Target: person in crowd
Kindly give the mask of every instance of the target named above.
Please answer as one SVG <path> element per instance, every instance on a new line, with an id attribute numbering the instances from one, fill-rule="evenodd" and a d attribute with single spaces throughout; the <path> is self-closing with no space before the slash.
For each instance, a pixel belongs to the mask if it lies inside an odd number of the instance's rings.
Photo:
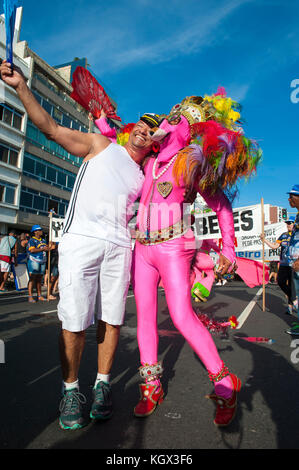
<path id="1" fill-rule="evenodd" d="M 144 180 L 144 176 L 140 166 L 152 149 L 150 129 L 158 124 L 156 117 L 145 115 L 136 123 L 127 143 L 124 147 L 113 143 L 102 135 L 94 133 L 85 133 L 63 127 L 57 124 L 47 112 L 40 106 L 27 86 L 23 76 L 4 60 L 0 68 L 2 79 L 16 90 L 32 122 L 50 139 L 56 142 L 72 154 L 84 158 L 77 176 L 65 220 L 64 233 L 59 246 L 59 287 L 60 299 L 58 307 L 58 316 L 62 323 L 60 338 L 60 352 L 63 380 L 63 397 L 61 401 L 59 424 L 64 429 L 74 430 L 86 425 L 82 406 L 87 400 L 79 390 L 78 372 L 85 343 L 85 333 L 87 328 L 94 323 L 95 311 L 98 318 L 97 338 L 98 346 L 98 370 L 93 391 L 93 401 L 90 413 L 91 419 L 104 420 L 112 417 L 113 407 L 110 380 L 110 374 L 119 339 L 120 326 L 124 320 L 126 298 L 129 286 L 132 251 L 130 234 L 127 223 L 127 214 L 140 193 Z"/>
<path id="2" fill-rule="evenodd" d="M 279 266 L 279 262 L 277 261 L 270 261 L 269 266 L 270 273 L 269 274 L 269 283 L 276 284 L 277 284 L 277 279 Z"/>
<path id="3" fill-rule="evenodd" d="M 28 293 L 29 294 L 28 301 L 31 303 L 35 303 L 36 301 L 33 296 L 33 290 L 35 286 L 37 293 L 37 297 L 39 301 L 47 301 L 42 295 L 42 279 L 44 275 L 46 270 L 47 260 L 47 253 L 53 248 L 48 245 L 43 237 L 43 231 L 42 227 L 38 225 L 34 225 L 31 230 L 31 237 L 28 242 L 27 249 L 28 253 L 28 257 L 27 266 L 29 274 Z"/>
<path id="4" fill-rule="evenodd" d="M 289 263 L 293 270 L 295 288 L 296 296 L 296 301 L 297 315 L 299 315 L 298 301 L 299 299 L 299 184 L 295 184 L 289 192 L 289 196 L 288 200 L 291 208 L 295 208 L 298 212 L 295 218 L 292 232 L 291 237 L 287 249 L 287 256 Z M 295 335 L 299 334 L 298 328 L 294 327 L 287 331 L 288 334 Z"/>
<path id="5" fill-rule="evenodd" d="M 163 120 L 153 138 L 158 134 L 164 136 L 160 144 L 160 151 L 156 159 L 149 159 L 145 168 L 145 179 L 137 219 L 136 243 L 134 248 L 133 285 L 137 309 L 137 335 L 141 364 L 139 371 L 143 382 L 139 385 L 140 399 L 134 409 L 134 415 L 139 418 L 148 417 L 165 398 L 161 378 L 163 370 L 162 364 L 158 359 L 157 290 L 158 283 L 162 280 L 170 316 L 176 328 L 181 333 L 208 370 L 209 376 L 215 387 L 215 394 L 208 397 L 216 401 L 217 407 L 214 423 L 218 426 L 228 426 L 236 413 L 237 394 L 240 390 L 241 382 L 237 376 L 230 373 L 220 357 L 210 333 L 195 314 L 191 302 L 190 287 L 190 272 L 196 246 L 193 232 L 184 219 L 183 195 L 189 185 L 186 161 L 180 160 L 185 148 L 190 141 L 191 131 L 187 118 L 183 115 L 171 117 Z M 193 186 L 203 197 L 209 206 L 216 212 L 223 238 L 223 249 L 219 256 L 219 270 L 224 274 L 232 265 L 235 259 L 234 246 L 234 231 L 232 210 L 228 200 L 220 189 L 213 194 L 209 185 L 204 192 L 199 186 L 200 172 L 198 167 L 198 172 L 193 172 L 198 178 Z M 182 175 L 183 171 L 186 176 L 186 181 Z"/>
<path id="6" fill-rule="evenodd" d="M 16 241 L 17 243 L 17 236 L 15 230 L 10 230 L 7 236 L 2 237 L 0 244 L 0 293 L 7 292 L 6 283 L 8 279 L 8 276 L 11 270 L 12 259 L 14 255 L 15 266 L 17 263 L 17 259 L 18 255 L 17 246 Z"/>
<path id="7" fill-rule="evenodd" d="M 281 248 L 280 257 L 279 268 L 277 276 L 277 282 L 282 291 L 284 292 L 287 297 L 287 301 L 288 303 L 286 313 L 291 315 L 295 309 L 294 303 L 296 299 L 293 270 L 289 263 L 287 255 L 287 250 L 290 240 L 294 225 L 295 217 L 291 217 L 285 221 L 287 229 L 287 231 L 280 235 L 275 242 L 271 242 L 265 238 L 265 236 L 260 235 L 261 240 L 268 246 L 273 249 Z"/>
<path id="8" fill-rule="evenodd" d="M 18 263 L 22 263 L 26 261 L 27 259 L 28 254 L 27 253 L 27 248 L 28 242 L 30 238 L 26 233 L 21 233 L 18 238 L 17 240 L 18 250 L 18 260 L 17 258 Z"/>
<path id="9" fill-rule="evenodd" d="M 58 245 L 59 244 L 55 243 L 55 247 L 51 253 L 50 264 L 50 278 L 49 295 L 48 299 L 51 300 L 56 300 L 57 298 L 54 294 L 54 289 L 56 285 L 56 283 L 58 279 Z"/>

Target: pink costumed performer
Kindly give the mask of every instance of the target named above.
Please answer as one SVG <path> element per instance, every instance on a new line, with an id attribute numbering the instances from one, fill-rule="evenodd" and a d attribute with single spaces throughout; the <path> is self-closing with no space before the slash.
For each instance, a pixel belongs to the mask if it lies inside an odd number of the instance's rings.
<path id="1" fill-rule="evenodd" d="M 223 248 L 220 254 L 220 267 L 223 273 L 235 262 L 234 243 L 234 225 L 231 204 L 220 188 L 227 186 L 235 182 L 236 177 L 250 172 L 248 155 L 245 150 L 246 143 L 238 132 L 227 129 L 215 121 L 201 122 L 196 134 L 202 137 L 201 145 L 193 145 L 186 147 L 190 141 L 192 120 L 188 121 L 185 116 L 190 112 L 194 114 L 200 105 L 211 119 L 212 104 L 195 96 L 187 101 L 187 108 L 177 116 L 178 124 L 172 125 L 165 118 L 153 138 L 161 133 L 166 135 L 160 146 L 160 151 L 156 159 L 149 159 L 145 167 L 145 181 L 142 192 L 137 219 L 136 241 L 133 260 L 133 286 L 137 309 L 137 336 L 140 353 L 140 374 L 144 381 L 140 386 L 140 400 L 134 410 L 135 417 L 145 417 L 152 413 L 163 400 L 164 394 L 160 379 L 163 370 L 162 365 L 158 360 L 157 301 L 157 288 L 161 278 L 164 287 L 169 312 L 174 324 L 204 364 L 215 387 L 215 394 L 207 396 L 216 402 L 217 407 L 214 423 L 219 426 L 226 426 L 231 422 L 235 414 L 237 402 L 237 393 L 242 385 L 240 379 L 229 372 L 220 357 L 210 333 L 192 309 L 190 290 L 190 268 L 196 245 L 192 230 L 185 222 L 184 192 L 188 189 L 195 190 L 201 194 L 208 206 L 217 214 L 223 242 Z M 231 170 L 226 171 L 226 166 L 234 168 L 234 178 L 231 180 Z M 217 155 L 217 164 L 213 161 Z"/>
<path id="2" fill-rule="evenodd" d="M 159 132 L 166 136 L 160 146 L 160 152 L 156 159 L 149 159 L 145 167 L 145 181 L 141 198 L 137 222 L 138 227 L 132 269 L 133 285 L 137 308 L 137 336 L 141 361 L 140 374 L 144 381 L 140 386 L 140 400 L 134 410 L 135 417 L 145 417 L 152 413 L 163 400 L 163 391 L 160 379 L 163 369 L 157 357 L 158 345 L 157 316 L 157 289 L 159 282 L 163 282 L 169 311 L 175 326 L 190 344 L 208 370 L 210 379 L 215 383 L 215 394 L 208 397 L 216 401 L 217 407 L 214 423 L 219 426 L 227 426 L 234 417 L 237 401 L 237 393 L 242 385 L 240 379 L 229 372 L 220 357 L 209 331 L 192 309 L 190 293 L 190 266 L 196 247 L 194 235 L 185 218 L 184 196 L 186 189 L 197 190 L 204 198 L 209 207 L 217 213 L 223 241 L 223 248 L 219 258 L 223 274 L 235 260 L 234 247 L 234 229 L 231 205 L 220 188 L 233 183 L 240 172 L 246 173 L 248 169 L 246 165 L 234 172 L 234 180 L 230 181 L 230 172 L 223 171 L 230 157 L 235 157 L 240 151 L 240 142 L 236 138 L 236 131 L 232 141 L 222 142 L 218 127 L 212 126 L 212 146 L 208 145 L 205 156 L 200 145 L 187 147 L 187 153 L 183 150 L 190 141 L 190 124 L 182 113 L 176 125 L 172 125 L 165 119 L 153 137 L 159 137 Z M 208 161 L 209 152 L 214 146 L 222 155 L 220 169 L 215 172 L 215 164 L 211 165 Z M 187 111 L 194 113 L 198 112 L 198 97 L 191 97 L 191 106 L 187 98 Z M 211 119 L 211 111 L 216 111 L 206 99 L 200 111 Z M 210 125 L 207 129 L 199 129 L 199 136 L 210 131 Z M 204 139 L 202 143 L 204 149 L 207 143 Z M 224 135 L 225 128 L 221 126 L 221 131 Z"/>
<path id="3" fill-rule="evenodd" d="M 183 115 L 178 125 L 171 125 L 165 119 L 160 127 L 169 134 L 162 143 L 157 159 L 149 159 L 145 169 L 145 178 L 137 220 L 138 229 L 133 262 L 133 287 L 136 301 L 138 322 L 137 333 L 141 364 L 140 372 L 145 381 L 140 387 L 141 398 L 134 410 L 135 416 L 142 417 L 149 415 L 163 399 L 163 390 L 159 378 L 162 372 L 162 364 L 158 363 L 157 300 L 157 287 L 161 276 L 164 287 L 169 311 L 174 324 L 197 354 L 209 372 L 210 378 L 214 381 L 216 394 L 210 396 L 219 402 L 215 420 L 216 425 L 228 425 L 233 418 L 236 404 L 236 392 L 240 390 L 241 381 L 234 375 L 229 373 L 218 353 L 211 335 L 193 311 L 190 294 L 190 267 L 194 252 L 195 241 L 192 230 L 184 225 L 184 209 L 183 205 L 185 188 L 183 181 L 177 186 L 173 174 L 173 166 L 178 151 L 186 145 L 190 138 L 190 128 L 187 120 Z M 208 204 L 217 213 L 224 243 L 222 253 L 232 264 L 235 260 L 234 249 L 234 230 L 231 206 L 222 192 L 212 195 L 197 188 Z"/>

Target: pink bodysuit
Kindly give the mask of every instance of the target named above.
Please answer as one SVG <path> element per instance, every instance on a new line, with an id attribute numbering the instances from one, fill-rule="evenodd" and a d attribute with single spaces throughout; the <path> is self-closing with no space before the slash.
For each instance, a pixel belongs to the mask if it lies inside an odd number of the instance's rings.
<path id="1" fill-rule="evenodd" d="M 151 245 L 146 245 L 136 241 L 133 259 L 132 277 L 137 309 L 137 336 L 140 353 L 141 364 L 155 364 L 158 360 L 157 295 L 157 289 L 160 279 L 162 280 L 170 315 L 174 324 L 199 357 L 207 369 L 214 375 L 221 370 L 222 363 L 213 340 L 209 332 L 196 315 L 192 307 L 190 292 L 190 269 L 196 246 L 193 231 L 189 228 L 182 234 L 170 240 Z M 184 213 L 184 197 L 185 187 L 182 181 L 178 187 L 175 182 L 173 175 L 173 163 L 163 172 L 176 153 L 188 143 L 189 124 L 183 116 L 181 122 L 175 126 L 171 126 L 165 119 L 160 127 L 165 129 L 169 134 L 163 142 L 157 161 L 156 168 L 153 168 L 155 159 L 150 159 L 145 168 L 145 181 L 142 192 L 137 220 L 137 225 L 140 231 L 145 237 L 157 231 L 178 223 L 182 220 Z M 222 254 L 233 263 L 235 259 L 234 248 L 234 226 L 231 206 L 224 194 L 220 191 L 213 195 L 203 192 L 198 187 L 198 192 L 202 195 L 208 206 L 217 214 L 223 241 Z M 231 395 L 232 387 L 230 377 L 226 377 L 215 385 L 216 394 L 226 398 Z M 154 182 L 153 175 L 162 175 Z M 160 192 L 167 194 L 170 189 L 170 194 L 165 197 Z"/>

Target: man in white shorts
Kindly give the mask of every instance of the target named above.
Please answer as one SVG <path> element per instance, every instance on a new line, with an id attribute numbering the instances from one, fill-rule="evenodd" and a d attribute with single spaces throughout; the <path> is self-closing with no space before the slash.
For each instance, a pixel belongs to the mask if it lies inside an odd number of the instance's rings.
<path id="1" fill-rule="evenodd" d="M 17 239 L 15 230 L 11 230 L 8 235 L 9 236 L 5 236 L 1 239 L 0 246 L 0 293 L 8 291 L 5 287 L 6 281 L 7 283 L 8 276 L 11 270 L 11 264 L 12 254 L 16 255 L 15 256 L 15 263 L 17 258 L 16 243 Z"/>
<path id="2" fill-rule="evenodd" d="M 82 404 L 87 401 L 79 391 L 78 373 L 85 342 L 85 330 L 93 323 L 95 311 L 98 316 L 98 373 L 94 388 L 94 397 L 90 415 L 94 419 L 108 419 L 112 414 L 112 404 L 109 377 L 118 342 L 120 327 L 124 320 L 125 304 L 130 278 L 131 256 L 131 238 L 127 223 L 129 210 L 140 194 L 144 179 L 140 166 L 144 158 L 153 149 L 149 130 L 158 124 L 158 117 L 144 115 L 136 124 L 125 147 L 112 143 L 105 137 L 99 134 L 87 134 L 59 126 L 35 99 L 22 76 L 4 60 L 0 68 L 2 79 L 16 90 L 32 122 L 45 134 L 47 138 L 56 142 L 72 154 L 84 158 L 76 179 L 65 220 L 64 233 L 59 246 L 59 284 L 60 300 L 58 308 L 58 316 L 62 323 L 62 329 L 60 339 L 60 352 L 63 380 L 63 396 L 60 406 L 60 426 L 64 429 L 77 429 L 83 427 L 86 423 L 83 416 Z"/>

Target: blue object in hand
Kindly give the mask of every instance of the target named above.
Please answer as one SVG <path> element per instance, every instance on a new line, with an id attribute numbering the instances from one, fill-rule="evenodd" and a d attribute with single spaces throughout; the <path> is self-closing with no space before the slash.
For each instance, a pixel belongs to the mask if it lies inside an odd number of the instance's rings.
<path id="1" fill-rule="evenodd" d="M 19 5 L 19 0 L 4 0 L 3 4 L 4 10 L 5 19 L 6 35 L 6 58 L 9 63 L 13 65 L 13 42 L 15 26 L 16 14 L 16 10 Z"/>

